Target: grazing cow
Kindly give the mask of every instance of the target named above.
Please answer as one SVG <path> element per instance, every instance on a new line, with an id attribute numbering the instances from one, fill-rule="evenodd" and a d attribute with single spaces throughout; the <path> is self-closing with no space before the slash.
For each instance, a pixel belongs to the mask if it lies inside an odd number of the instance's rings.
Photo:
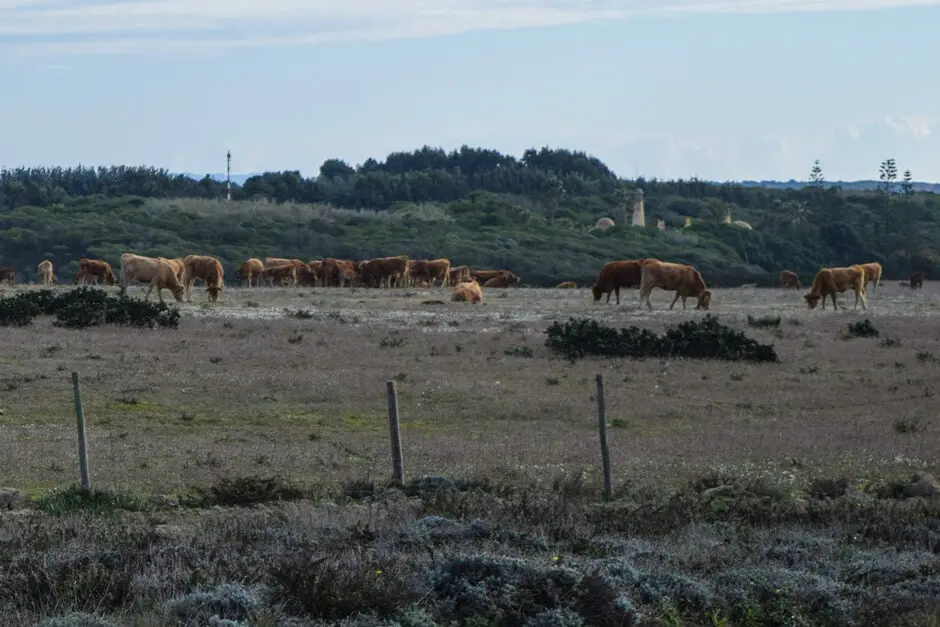
<path id="1" fill-rule="evenodd" d="M 830 295 L 834 309 L 838 310 L 836 295 L 851 289 L 855 292 L 855 308 L 856 310 L 860 301 L 864 309 L 867 310 L 866 295 L 867 276 L 864 266 L 858 265 L 852 265 L 851 267 L 833 268 L 823 268 L 818 271 L 815 277 L 809 293 L 804 296 L 810 310 L 814 309 L 822 298 L 822 310 L 826 309 L 826 297 Z"/>
<path id="2" fill-rule="evenodd" d="M 117 279 L 110 264 L 106 261 L 83 258 L 79 262 L 79 270 L 74 279 L 74 283 L 78 284 L 84 282 L 86 278 L 91 278 L 96 285 L 99 279 L 103 279 L 107 285 L 116 285 Z"/>
<path id="3" fill-rule="evenodd" d="M 286 282 L 290 286 L 297 284 L 297 276 L 298 270 L 297 266 L 291 263 L 268 267 L 265 267 L 260 276 L 261 281 L 269 284 L 273 286 L 276 280 L 278 285 L 282 285 Z"/>
<path id="4" fill-rule="evenodd" d="M 508 271 L 506 271 L 501 274 L 487 280 L 483 283 L 483 287 L 494 288 L 507 288 L 519 282 L 519 277 Z"/>
<path id="5" fill-rule="evenodd" d="M 566 281 L 554 286 L 558 289 L 567 289 L 576 288 L 577 286 L 576 282 L 570 281 Z"/>
<path id="6" fill-rule="evenodd" d="M 11 286 L 15 286 L 15 277 L 16 273 L 14 268 L 9 267 L 0 267 L 0 284 L 7 283 Z"/>
<path id="7" fill-rule="evenodd" d="M 236 269 L 236 279 L 244 281 L 251 288 L 253 279 L 256 283 L 265 267 L 262 261 L 256 258 L 250 258 L 240 263 Z"/>
<path id="8" fill-rule="evenodd" d="M 712 292 L 708 289 L 700 272 L 694 266 L 653 260 L 646 260 L 641 266 L 640 303 L 646 303 L 651 310 L 650 295 L 653 288 L 658 287 L 665 290 L 675 291 L 676 295 L 670 306 L 672 310 L 681 296 L 684 310 L 686 307 L 686 299 L 691 296 L 697 299 L 696 309 L 709 310 Z"/>
<path id="9" fill-rule="evenodd" d="M 423 281 L 432 286 L 436 280 L 441 280 L 441 287 L 445 287 L 450 284 L 451 264 L 450 259 L 443 259 L 425 260 L 415 260 L 411 262 L 410 273 L 409 272 L 412 285 L 416 285 L 419 281 Z"/>
<path id="10" fill-rule="evenodd" d="M 284 258 L 265 257 L 263 264 L 265 268 L 290 264 L 292 260 Z"/>
<path id="11" fill-rule="evenodd" d="M 302 267 L 296 267 L 296 281 L 297 285 L 305 287 L 316 287 L 320 280 L 320 276 L 309 265 L 305 265 Z"/>
<path id="12" fill-rule="evenodd" d="M 611 293 L 616 293 L 616 304 L 620 304 L 619 298 L 620 288 L 630 288 L 639 287 L 642 281 L 642 266 L 646 259 L 634 259 L 636 260 L 614 261 L 606 263 L 599 272 L 596 281 L 591 287 L 595 303 L 606 293 L 606 302 L 609 304 Z"/>
<path id="13" fill-rule="evenodd" d="M 53 264 L 48 260 L 43 260 L 38 266 L 40 277 L 40 281 L 42 285 L 52 285 L 56 283 L 56 278 L 54 273 Z"/>
<path id="14" fill-rule="evenodd" d="M 880 263 L 876 262 L 872 262 L 868 263 L 860 264 L 865 270 L 866 276 L 866 294 L 867 292 L 867 283 L 873 283 L 873 289 L 879 287 L 882 274 L 882 267 Z"/>
<path id="15" fill-rule="evenodd" d="M 322 285 L 324 284 L 324 260 L 311 260 L 307 266 L 311 272 L 313 272 L 316 277 L 317 282 Z"/>
<path id="16" fill-rule="evenodd" d="M 469 302 L 476 303 L 483 302 L 483 293 L 478 282 L 474 280 L 467 282 L 462 282 L 456 285 L 453 290 L 451 300 L 455 302 Z"/>
<path id="17" fill-rule="evenodd" d="M 909 282 L 911 289 L 922 289 L 925 277 L 925 273 L 922 271 L 918 271 L 911 274 Z"/>
<path id="18" fill-rule="evenodd" d="M 450 269 L 448 274 L 449 276 L 449 285 L 456 285 L 461 282 L 463 282 L 472 278 L 469 266 L 464 265 L 462 266 L 458 266 Z"/>
<path id="19" fill-rule="evenodd" d="M 178 279 L 182 284 L 185 270 L 185 263 L 184 259 L 176 258 L 171 258 L 157 257 L 157 259 L 166 262 L 173 268 L 173 269 Z"/>
<path id="20" fill-rule="evenodd" d="M 374 287 L 403 287 L 408 285 L 411 262 L 406 255 L 372 259 L 360 263 L 360 271 L 364 285 Z"/>
<path id="21" fill-rule="evenodd" d="M 322 261 L 322 277 L 324 286 L 332 286 L 343 287 L 351 283 L 359 278 L 355 263 L 350 260 L 346 260 L 327 258 Z"/>
<path id="22" fill-rule="evenodd" d="M 122 270 L 121 295 L 125 294 L 130 281 L 134 281 L 142 284 L 147 283 L 149 287 L 146 292 L 145 300 L 149 300 L 151 292 L 156 288 L 159 300 L 163 304 L 162 289 L 169 289 L 177 302 L 182 302 L 184 293 L 183 285 L 179 282 L 173 267 L 168 263 L 159 259 L 141 256 L 130 253 L 124 253 L 121 257 Z"/>
<path id="23" fill-rule="evenodd" d="M 791 289 L 802 289 L 802 287 L 798 276 L 795 272 L 788 270 L 782 270 L 779 275 L 781 288 L 785 290 Z"/>
<path id="24" fill-rule="evenodd" d="M 223 279 L 224 271 L 222 264 L 217 258 L 211 256 L 193 255 L 187 255 L 183 261 L 185 265 L 182 282 L 187 302 L 191 302 L 191 291 L 197 277 L 206 283 L 206 291 L 211 302 L 216 302 L 220 291 L 225 287 Z"/>

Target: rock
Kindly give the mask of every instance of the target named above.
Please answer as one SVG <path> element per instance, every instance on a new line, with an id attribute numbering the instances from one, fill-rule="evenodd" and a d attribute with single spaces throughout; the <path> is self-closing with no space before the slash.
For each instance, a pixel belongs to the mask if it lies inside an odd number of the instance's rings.
<path id="1" fill-rule="evenodd" d="M 29 506 L 29 502 L 24 493 L 14 488 L 4 487 L 0 487 L 0 510 L 13 510 L 24 509 Z"/>
<path id="2" fill-rule="evenodd" d="M 917 497 L 926 498 L 937 496 L 940 492 L 940 483 L 930 475 L 924 474 L 915 478 L 913 482 L 905 488 L 904 493 L 906 497 L 913 498 Z"/>

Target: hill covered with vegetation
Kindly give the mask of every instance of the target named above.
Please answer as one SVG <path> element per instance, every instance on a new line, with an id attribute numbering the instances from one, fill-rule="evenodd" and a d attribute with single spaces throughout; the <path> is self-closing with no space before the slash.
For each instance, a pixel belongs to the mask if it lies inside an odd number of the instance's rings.
<path id="1" fill-rule="evenodd" d="M 389 154 L 383 162 L 370 159 L 355 167 L 335 158 L 324 162 L 317 177 L 303 178 L 298 171 L 268 172 L 232 186 L 232 202 L 226 201 L 226 186 L 208 175 L 200 180 L 148 167 L 14 169 L 0 173 L 0 265 L 14 266 L 24 279 L 37 279 L 36 265 L 45 257 L 53 261 L 61 278 L 71 278 L 81 257 L 103 258 L 117 265 L 124 250 L 150 255 L 216 254 L 232 276 L 236 262 L 251 256 L 364 258 L 400 254 L 416 257 L 448 257 L 455 263 L 511 269 L 530 285 L 550 285 L 566 279 L 588 284 L 605 261 L 649 256 L 697 265 L 710 285 L 774 284 L 781 268 L 796 270 L 807 282 L 819 267 L 880 260 L 887 278 L 906 278 L 913 270 L 926 269 L 929 277 L 940 258 L 940 197 L 897 181 L 893 160 L 877 191 L 846 190 L 826 183 L 818 170 L 809 184 L 799 189 L 774 189 L 697 181 L 623 180 L 602 162 L 584 153 L 544 148 L 528 150 L 519 158 L 492 150 L 465 147 L 449 152 L 431 147 Z M 637 189 L 643 190 L 647 227 L 634 227 L 630 224 Z M 593 228 L 598 218 L 612 218 L 616 226 L 606 229 Z M 722 223 L 727 214 L 744 223 Z"/>

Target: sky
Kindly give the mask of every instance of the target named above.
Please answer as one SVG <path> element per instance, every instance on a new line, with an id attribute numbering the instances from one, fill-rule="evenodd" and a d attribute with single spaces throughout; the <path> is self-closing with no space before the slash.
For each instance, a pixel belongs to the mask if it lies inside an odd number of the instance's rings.
<path id="1" fill-rule="evenodd" d="M 890 157 L 917 180 L 940 182 L 940 82 L 936 78 L 936 59 L 940 59 L 940 0 L 0 0 L 0 166 L 149 165 L 198 174 L 224 172 L 226 151 L 231 149 L 233 173 L 296 169 L 314 177 L 325 158 L 341 158 L 351 164 L 429 145 L 451 150 L 466 144 L 514 154 L 544 146 L 584 151 L 603 160 L 621 177 L 692 178 L 715 180 L 805 179 L 818 158 L 828 181 L 877 178 L 880 161 Z"/>

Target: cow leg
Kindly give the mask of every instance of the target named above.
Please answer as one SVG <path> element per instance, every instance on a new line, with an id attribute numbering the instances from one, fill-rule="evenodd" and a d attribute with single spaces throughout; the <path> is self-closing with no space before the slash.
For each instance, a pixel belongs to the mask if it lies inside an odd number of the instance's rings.
<path id="1" fill-rule="evenodd" d="M 146 301 L 149 300 L 151 293 L 154 288 L 154 284 L 155 283 L 151 282 L 146 292 L 144 300 Z M 159 294 L 159 289 L 158 291 L 158 296 Z"/>
<path id="2" fill-rule="evenodd" d="M 680 297 L 680 293 L 677 291 L 673 301 L 672 302 L 669 308 L 671 310 L 673 309 L 675 305 L 678 301 Z M 683 308 L 685 308 L 685 304 L 683 301 Z"/>
<path id="3" fill-rule="evenodd" d="M 620 304 L 619 293 L 619 286 L 615 287 L 614 291 L 616 295 L 616 304 L 618 305 Z M 608 294 L 608 304 L 609 302 L 609 292 Z"/>

